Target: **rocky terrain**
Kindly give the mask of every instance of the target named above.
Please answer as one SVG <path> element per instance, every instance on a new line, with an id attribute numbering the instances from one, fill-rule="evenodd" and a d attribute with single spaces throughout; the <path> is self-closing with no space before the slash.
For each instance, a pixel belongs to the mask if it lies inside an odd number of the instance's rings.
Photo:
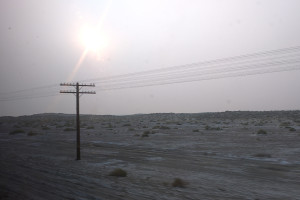
<path id="1" fill-rule="evenodd" d="M 81 115 L 81 160 L 76 161 L 76 142 L 75 115 L 57 114 L 41 114 L 29 116 L 13 117 L 0 117 L 0 199 L 35 199 L 68 199 L 73 200 L 94 199 L 134 199 L 138 200 L 149 199 L 213 199 L 247 199 L 251 200 L 266 199 L 300 199 L 300 111 L 272 111 L 268 112 L 236 112 L 185 114 L 158 114 L 119 116 L 105 116 Z"/>

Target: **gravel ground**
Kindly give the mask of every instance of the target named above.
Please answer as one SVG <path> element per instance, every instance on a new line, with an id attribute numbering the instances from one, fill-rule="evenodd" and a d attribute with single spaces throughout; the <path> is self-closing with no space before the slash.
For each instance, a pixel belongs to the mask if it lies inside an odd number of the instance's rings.
<path id="1" fill-rule="evenodd" d="M 149 199 L 247 199 L 251 200 L 266 199 L 300 199 L 300 111 L 274 111 L 272 112 L 234 112 L 191 114 L 159 114 L 120 116 L 99 116 L 85 115 L 81 116 L 81 161 L 76 160 L 76 147 L 75 116 L 62 114 L 45 114 L 17 117 L 0 117 L 0 199 L 71 199 L 107 199 L 111 200 L 120 199 L 134 199 L 138 200 Z M 111 172 L 119 167 L 127 172 L 127 177 L 110 176 Z M 179 182 L 178 187 L 173 185 L 175 179 Z"/>

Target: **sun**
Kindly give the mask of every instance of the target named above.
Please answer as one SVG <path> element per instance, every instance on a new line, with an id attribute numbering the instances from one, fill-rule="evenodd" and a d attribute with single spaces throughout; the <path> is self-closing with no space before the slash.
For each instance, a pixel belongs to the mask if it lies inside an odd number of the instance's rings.
<path id="1" fill-rule="evenodd" d="M 108 37 L 104 34 L 106 33 L 102 32 L 99 28 L 87 26 L 81 29 L 80 36 L 80 41 L 83 46 L 87 52 L 92 53 L 99 55 L 103 52 L 108 45 Z"/>

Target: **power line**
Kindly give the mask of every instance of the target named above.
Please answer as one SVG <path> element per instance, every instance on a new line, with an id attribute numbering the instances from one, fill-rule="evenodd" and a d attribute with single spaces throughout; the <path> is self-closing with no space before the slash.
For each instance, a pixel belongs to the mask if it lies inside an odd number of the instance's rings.
<path id="1" fill-rule="evenodd" d="M 129 85 L 121 84 L 116 86 L 104 88 L 100 88 L 95 91 L 99 91 L 112 90 L 124 89 L 135 88 L 161 85 L 165 85 L 179 83 L 196 82 L 205 80 L 209 80 L 227 78 L 232 77 L 245 76 L 263 74 L 279 72 L 290 71 L 300 70 L 300 66 L 298 64 L 297 66 L 283 67 L 271 69 L 258 70 L 245 72 L 238 72 L 226 74 L 217 74 L 213 76 L 206 76 L 198 77 L 191 79 L 171 80 L 164 80 L 149 82 L 136 82 L 135 84 Z"/>
<path id="2" fill-rule="evenodd" d="M 166 68 L 162 68 L 158 69 L 132 73 L 121 75 L 114 76 L 110 77 L 102 77 L 94 79 L 79 80 L 81 81 L 79 82 L 95 81 L 99 81 L 95 83 L 99 83 L 105 81 L 111 81 L 112 79 L 116 79 L 124 77 L 132 78 L 134 76 L 139 76 L 145 74 L 154 73 L 158 73 L 164 71 L 167 73 L 171 70 L 183 69 L 183 70 L 195 67 L 204 66 L 208 67 L 209 66 L 213 64 L 223 64 L 227 62 L 231 62 L 229 63 L 227 64 L 233 64 L 232 62 L 234 62 L 245 59 L 254 59 L 258 57 L 273 56 L 280 54 L 284 55 L 285 54 L 300 53 L 300 46 L 297 46 L 293 47 L 285 48 L 273 50 L 261 52 L 236 56 L 225 58 L 201 62 L 176 66 Z M 34 90 L 38 90 L 50 88 L 58 88 L 58 84 L 50 84 L 52 85 L 47 85 L 43 86 L 30 88 L 16 91 L 1 93 L 0 94 L 1 95 L 17 94 L 19 93 L 26 92 Z M 251 62 L 251 60 L 247 60 L 243 62 Z M 289 56 L 294 56 L 296 55 L 286 55 Z M 277 58 L 281 58 L 279 57 L 277 55 Z M 264 59 L 268 59 L 270 58 L 266 58 Z M 297 55 L 296 56 L 299 56 L 299 54 Z"/>
<path id="3" fill-rule="evenodd" d="M 129 77 L 131 78 L 117 80 L 102 82 L 102 85 L 113 85 L 124 84 L 130 82 L 134 82 L 139 80 L 142 81 L 152 80 L 173 78 L 180 78 L 185 76 L 188 77 L 199 75 L 204 75 L 218 73 L 225 73 L 233 71 L 249 70 L 259 68 L 274 67 L 272 66 L 287 64 L 296 64 L 300 62 L 300 56 L 298 59 L 290 60 L 281 60 L 263 63 L 257 63 L 250 65 L 251 64 L 245 65 L 239 65 L 234 67 L 228 66 L 226 68 L 222 66 L 223 67 L 215 69 L 213 68 L 198 69 L 191 71 L 178 71 L 172 72 L 165 74 L 166 73 L 161 73 L 145 75 L 138 77 Z"/>
<path id="4" fill-rule="evenodd" d="M 93 79 L 96 83 L 100 83 L 97 90 L 99 91 L 104 90 L 131 88 L 179 83 L 215 79 L 218 77 L 222 78 L 226 77 L 239 76 L 233 74 L 238 74 L 251 75 L 265 73 L 273 73 L 279 71 L 285 71 L 298 70 L 300 59 L 300 46 L 287 48 L 243 55 L 220 59 L 170 67 L 126 74 L 115 76 Z M 57 96 L 58 85 L 47 85 L 43 86 L 5 93 L 1 93 L 0 101 L 7 101 L 29 99 L 53 96 Z"/>
<path id="5" fill-rule="evenodd" d="M 130 73 L 126 74 L 109 77 L 102 77 L 93 79 L 81 80 L 84 81 L 92 81 L 96 83 L 97 83 L 108 80 L 122 78 L 126 77 L 139 76 L 144 74 L 155 73 L 159 73 L 163 71 L 167 72 L 171 70 L 185 69 L 193 67 L 206 66 L 214 64 L 223 64 L 227 62 L 230 62 L 226 64 L 228 64 L 235 62 L 239 60 L 248 59 L 253 59 L 258 57 L 258 56 L 262 57 L 267 56 L 275 56 L 279 54 L 294 53 L 298 53 L 297 57 L 298 55 L 299 57 L 300 50 L 300 46 L 294 46 L 296 47 L 292 47 L 274 50 L 256 53 L 250 54 L 241 55 L 227 58 L 218 59 L 207 61 L 188 64 L 170 67 L 151 70 L 139 72 Z"/>
<path id="6" fill-rule="evenodd" d="M 44 89 L 49 88 L 56 88 L 54 87 L 58 88 L 58 85 L 56 84 L 50 84 L 52 85 L 47 85 L 43 86 L 30 88 L 26 89 L 20 90 L 9 92 L 4 92 L 0 93 L 0 95 L 4 95 L 13 94 L 25 92 L 36 90 Z"/>
<path id="7" fill-rule="evenodd" d="M 0 101 L 4 101 L 2 102 L 8 101 L 12 101 L 25 100 L 30 99 L 43 98 L 48 97 L 57 96 L 62 95 L 57 93 L 57 92 L 54 94 L 43 95 L 29 96 L 25 96 L 13 98 L 0 99 Z"/>

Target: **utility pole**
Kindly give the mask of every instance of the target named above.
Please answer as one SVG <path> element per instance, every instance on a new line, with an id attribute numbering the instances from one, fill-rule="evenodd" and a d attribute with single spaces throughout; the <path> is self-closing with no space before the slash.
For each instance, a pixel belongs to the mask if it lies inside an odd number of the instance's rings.
<path id="1" fill-rule="evenodd" d="M 95 84 L 79 84 L 78 82 L 76 83 L 61 83 L 60 86 L 71 86 L 75 87 L 76 90 L 61 90 L 60 93 L 68 93 L 75 94 L 76 96 L 76 119 L 77 139 L 77 143 L 76 147 L 77 151 L 77 156 L 76 160 L 80 160 L 81 159 L 80 152 L 80 124 L 79 107 L 79 100 L 80 94 L 96 94 L 96 92 L 94 91 L 80 91 L 81 88 L 83 87 L 95 87 Z M 80 88 L 78 87 L 82 87 Z"/>

